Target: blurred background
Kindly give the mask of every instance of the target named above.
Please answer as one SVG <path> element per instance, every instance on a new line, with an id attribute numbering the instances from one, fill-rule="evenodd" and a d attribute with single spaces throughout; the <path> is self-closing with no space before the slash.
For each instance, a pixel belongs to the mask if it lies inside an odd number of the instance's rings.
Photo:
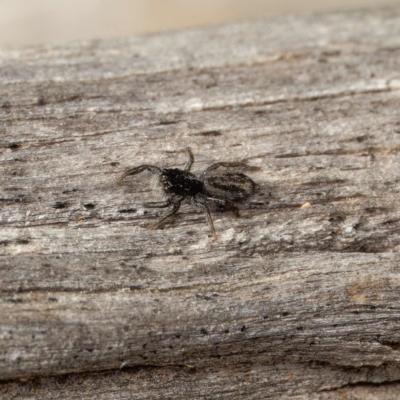
<path id="1" fill-rule="evenodd" d="M 400 0 L 263 0 L 0 0 L 0 48 L 14 48 L 44 42 L 59 42 L 82 39 L 113 37 L 151 33 L 185 28 L 215 25 L 245 19 L 272 16 L 287 13 L 294 13 L 378 7 L 400 5 Z"/>

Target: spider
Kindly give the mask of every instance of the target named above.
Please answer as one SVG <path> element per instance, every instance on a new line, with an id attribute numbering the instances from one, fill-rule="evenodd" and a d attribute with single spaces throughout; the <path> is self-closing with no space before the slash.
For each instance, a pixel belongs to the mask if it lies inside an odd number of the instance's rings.
<path id="1" fill-rule="evenodd" d="M 256 184 L 246 175 L 239 172 L 217 171 L 220 167 L 231 168 L 240 168 L 247 167 L 247 164 L 236 162 L 220 162 L 213 164 L 209 167 L 198 177 L 189 172 L 194 160 L 191 150 L 187 147 L 188 160 L 185 165 L 184 169 L 172 168 L 168 168 L 162 169 L 156 166 L 146 164 L 128 169 L 117 181 L 119 185 L 127 176 L 138 174 L 146 170 L 152 173 L 159 175 L 158 181 L 165 195 L 166 201 L 144 203 L 143 206 L 150 208 L 166 208 L 172 206 L 172 208 L 160 217 L 153 223 L 147 226 L 147 229 L 154 229 L 158 227 L 168 218 L 176 214 L 184 200 L 190 200 L 194 206 L 206 212 L 208 222 L 215 240 L 218 240 L 211 215 L 210 211 L 209 204 L 213 204 L 219 209 L 232 211 L 239 217 L 239 210 L 234 203 L 245 199 L 254 193 Z"/>

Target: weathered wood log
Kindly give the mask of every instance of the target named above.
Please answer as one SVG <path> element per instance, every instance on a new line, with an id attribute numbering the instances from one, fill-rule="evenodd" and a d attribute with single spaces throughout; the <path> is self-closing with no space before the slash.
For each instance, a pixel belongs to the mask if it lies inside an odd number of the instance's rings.
<path id="1" fill-rule="evenodd" d="M 0 113 L 0 370 L 2 398 L 54 399 L 257 398 L 331 399 L 344 397 L 388 399 L 399 391 L 400 369 L 400 216 L 399 212 L 400 170 L 400 9 L 291 17 L 145 37 L 37 47 L 15 52 L 1 52 Z M 116 180 L 127 167 L 147 163 L 163 167 L 185 165 L 185 147 L 193 148 L 196 174 L 215 161 L 245 161 L 252 167 L 248 173 L 260 188 L 241 208 L 241 219 L 227 213 L 212 212 L 220 242 L 214 242 L 204 215 L 189 205 L 159 230 L 144 229 L 159 213 L 157 209 L 146 210 L 141 203 L 161 199 L 148 174 L 137 175 L 117 187 Z"/>

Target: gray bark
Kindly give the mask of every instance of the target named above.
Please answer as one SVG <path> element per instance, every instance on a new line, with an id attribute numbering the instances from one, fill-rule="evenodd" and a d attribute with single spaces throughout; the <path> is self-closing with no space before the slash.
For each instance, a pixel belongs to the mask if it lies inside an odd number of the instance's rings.
<path id="1" fill-rule="evenodd" d="M 44 46 L 0 54 L 0 374 L 0 397 L 29 399 L 286 398 L 290 399 L 395 398 L 400 388 L 400 225 L 399 202 L 400 180 L 400 9 L 287 17 L 153 36 Z M 247 172 L 259 186 L 257 193 L 241 206 L 241 219 L 228 212 L 212 212 L 220 242 L 214 242 L 205 215 L 188 205 L 158 230 L 144 229 L 165 209 L 145 209 L 141 203 L 163 199 L 149 175 L 144 173 L 116 185 L 116 180 L 126 168 L 146 163 L 164 167 L 185 165 L 185 148 L 190 146 L 195 156 L 195 174 L 217 161 L 242 161 L 251 166 Z"/>

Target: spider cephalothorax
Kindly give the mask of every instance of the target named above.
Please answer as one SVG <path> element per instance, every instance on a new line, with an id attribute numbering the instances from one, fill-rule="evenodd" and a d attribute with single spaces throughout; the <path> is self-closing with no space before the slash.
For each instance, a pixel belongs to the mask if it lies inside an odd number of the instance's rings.
<path id="1" fill-rule="evenodd" d="M 202 182 L 193 174 L 187 171 L 174 168 L 175 169 L 166 169 L 162 170 L 160 177 L 160 181 L 164 190 L 165 194 L 174 194 L 179 196 L 190 197 L 195 196 L 200 193 L 204 191 L 204 186 Z"/>
<path id="2" fill-rule="evenodd" d="M 189 199 L 195 206 L 205 211 L 215 239 L 217 238 L 208 204 L 214 204 L 220 209 L 233 211 L 239 216 L 239 211 L 234 202 L 242 201 L 251 195 L 255 189 L 255 183 L 246 175 L 240 172 L 217 171 L 220 167 L 231 168 L 247 167 L 244 163 L 226 162 L 221 162 L 212 165 L 203 172 L 200 177 L 197 177 L 189 171 L 194 161 L 193 155 L 190 149 L 186 149 L 189 157 L 184 169 L 172 168 L 162 169 L 158 167 L 150 165 L 142 165 L 129 169 L 119 178 L 118 183 L 120 183 L 129 175 L 134 175 L 146 170 L 159 175 L 159 181 L 167 200 L 160 202 L 151 202 L 143 204 L 146 207 L 167 207 L 172 206 L 171 209 L 146 228 L 150 229 L 154 229 L 179 210 L 181 204 L 185 199 Z"/>

